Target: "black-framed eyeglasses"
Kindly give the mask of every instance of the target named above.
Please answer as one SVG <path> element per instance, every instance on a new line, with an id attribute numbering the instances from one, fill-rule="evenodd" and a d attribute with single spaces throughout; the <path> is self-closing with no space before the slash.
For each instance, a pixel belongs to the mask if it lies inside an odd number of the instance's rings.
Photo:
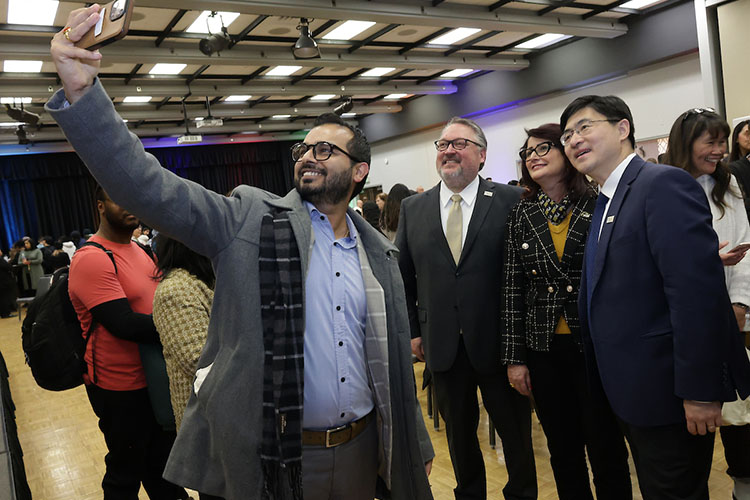
<path id="1" fill-rule="evenodd" d="M 549 153 L 553 146 L 554 148 L 554 143 L 551 141 L 546 141 L 536 145 L 534 148 L 524 148 L 519 151 L 519 155 L 524 162 L 530 157 L 532 153 L 536 153 L 538 157 L 542 157 Z"/>
<path id="2" fill-rule="evenodd" d="M 462 138 L 458 138 L 453 140 L 445 140 L 441 139 L 434 142 L 435 146 L 438 151 L 444 151 L 448 149 L 448 147 L 452 145 L 455 150 L 462 150 L 466 148 L 469 143 L 474 144 L 479 147 L 483 146 L 477 142 L 468 139 Z"/>
<path id="3" fill-rule="evenodd" d="M 325 141 L 321 141 L 314 144 L 308 144 L 301 142 L 294 144 L 291 148 L 291 153 L 292 159 L 296 162 L 301 160 L 308 150 L 312 148 L 314 159 L 318 161 L 328 160 L 332 155 L 334 150 L 337 150 L 344 154 L 355 162 L 361 162 L 359 160 L 338 146 L 334 144 Z"/>
<path id="4" fill-rule="evenodd" d="M 703 108 L 692 108 L 684 113 L 682 118 L 682 122 L 685 122 L 689 117 L 699 115 L 705 113 L 716 113 L 716 109 L 709 107 Z"/>
<path id="5" fill-rule="evenodd" d="M 585 136 L 591 132 L 594 123 L 606 122 L 615 123 L 619 122 L 621 120 L 608 119 L 592 120 L 584 119 L 571 129 L 566 129 L 563 133 L 560 139 L 563 146 L 567 145 L 573 137 L 574 133 L 578 133 L 579 136 Z"/>

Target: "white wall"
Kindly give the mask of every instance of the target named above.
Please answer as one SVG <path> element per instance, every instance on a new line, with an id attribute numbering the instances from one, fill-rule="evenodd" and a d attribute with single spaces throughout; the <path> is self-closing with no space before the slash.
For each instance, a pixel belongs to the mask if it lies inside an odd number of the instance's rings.
<path id="1" fill-rule="evenodd" d="M 638 70 L 618 79 L 564 93 L 560 93 L 526 102 L 518 106 L 474 118 L 484 130 L 488 140 L 488 159 L 481 175 L 503 183 L 518 177 L 516 171 L 517 152 L 525 140 L 524 128 L 532 128 L 544 123 L 557 122 L 562 111 L 573 99 L 586 94 L 619 95 L 629 106 L 633 114 L 637 141 L 667 135 L 675 118 L 689 108 L 702 106 L 703 94 L 698 56 L 691 54 Z M 426 188 L 433 186 L 439 181 L 435 168 L 435 149 L 433 143 L 439 136 L 440 127 L 383 142 L 373 147 L 371 170 L 367 185 L 381 185 L 386 192 L 396 183 L 403 183 L 413 189 L 420 185 Z M 494 104 L 488 100 L 487 108 Z"/>

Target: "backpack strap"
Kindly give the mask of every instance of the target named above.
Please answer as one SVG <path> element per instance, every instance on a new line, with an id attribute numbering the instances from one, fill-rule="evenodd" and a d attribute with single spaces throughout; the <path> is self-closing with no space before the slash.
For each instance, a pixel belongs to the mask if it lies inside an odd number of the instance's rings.
<path id="1" fill-rule="evenodd" d="M 92 246 L 100 249 L 106 253 L 112 262 L 116 275 L 117 273 L 117 266 L 112 251 L 108 249 L 96 242 L 90 241 L 86 241 L 80 248 L 87 246 Z M 85 336 L 85 346 L 87 346 L 89 341 L 90 336 L 97 325 L 97 324 L 92 314 L 92 322 Z M 92 343 L 92 383 L 96 384 L 97 380 L 95 368 L 96 365 L 95 360 L 95 350 Z"/>
<path id="2" fill-rule="evenodd" d="M 112 262 L 117 275 L 117 267 L 112 251 L 106 248 L 100 244 L 96 242 L 91 241 L 87 241 L 80 247 L 88 246 L 92 246 L 100 249 L 106 253 Z"/>

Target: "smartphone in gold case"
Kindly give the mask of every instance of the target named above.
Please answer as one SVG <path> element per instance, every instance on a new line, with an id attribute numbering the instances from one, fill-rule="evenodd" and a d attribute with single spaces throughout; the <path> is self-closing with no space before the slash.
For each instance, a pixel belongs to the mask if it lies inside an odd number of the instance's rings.
<path id="1" fill-rule="evenodd" d="M 115 0 L 101 7 L 99 22 L 75 44 L 78 47 L 87 49 L 92 51 L 121 39 L 127 34 L 129 27 L 132 15 L 134 0 Z"/>

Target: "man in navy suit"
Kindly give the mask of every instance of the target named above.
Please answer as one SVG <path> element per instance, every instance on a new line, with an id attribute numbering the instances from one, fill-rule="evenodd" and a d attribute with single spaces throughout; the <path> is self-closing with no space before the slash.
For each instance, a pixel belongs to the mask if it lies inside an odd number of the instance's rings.
<path id="1" fill-rule="evenodd" d="M 691 176 L 681 169 L 647 163 L 634 154 L 634 126 L 629 108 L 619 97 L 584 96 L 573 101 L 561 115 L 564 150 L 576 169 L 596 180 L 601 190 L 589 235 L 580 294 L 580 309 L 585 351 L 594 386 L 602 388 L 623 427 L 633 453 L 643 499 L 708 499 L 708 480 L 713 452 L 714 432 L 721 423 L 721 402 L 735 399 L 736 389 L 744 397 L 750 390 L 750 371 L 724 282 L 724 275 L 706 196 Z"/>

